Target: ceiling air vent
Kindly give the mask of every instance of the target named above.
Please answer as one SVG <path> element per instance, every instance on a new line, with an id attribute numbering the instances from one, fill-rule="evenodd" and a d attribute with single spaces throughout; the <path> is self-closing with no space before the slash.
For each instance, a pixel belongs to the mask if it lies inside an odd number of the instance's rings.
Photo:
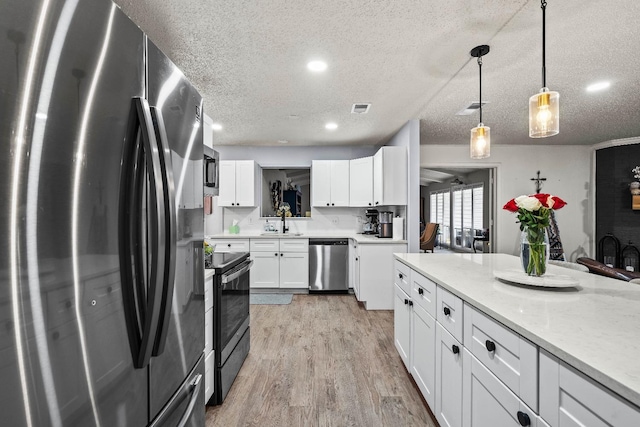
<path id="1" fill-rule="evenodd" d="M 354 103 L 352 107 L 351 113 L 358 114 L 364 114 L 368 113 L 369 110 L 371 105 L 370 103 Z"/>
<path id="2" fill-rule="evenodd" d="M 463 109 L 456 113 L 456 115 L 470 115 L 476 112 L 480 107 L 480 103 L 478 102 L 472 102 L 467 106 L 463 108 Z M 483 107 L 490 102 L 486 101 L 482 101 L 482 105 Z"/>

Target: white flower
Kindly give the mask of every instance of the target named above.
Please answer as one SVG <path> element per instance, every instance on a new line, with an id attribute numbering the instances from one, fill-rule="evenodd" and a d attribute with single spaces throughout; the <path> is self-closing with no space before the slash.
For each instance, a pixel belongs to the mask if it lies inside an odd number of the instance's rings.
<path id="1" fill-rule="evenodd" d="M 531 212 L 539 210 L 543 206 L 538 199 L 530 196 L 523 195 L 514 199 L 517 206 L 521 208 Z"/>

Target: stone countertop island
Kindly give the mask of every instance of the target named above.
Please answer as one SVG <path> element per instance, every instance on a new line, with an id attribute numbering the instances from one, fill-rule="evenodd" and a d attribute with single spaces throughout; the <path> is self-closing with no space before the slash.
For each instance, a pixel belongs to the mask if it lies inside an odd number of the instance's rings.
<path id="1" fill-rule="evenodd" d="M 617 280 L 552 265 L 548 266 L 547 274 L 569 276 L 576 279 L 579 284 L 576 288 L 553 289 L 534 288 L 506 283 L 495 278 L 495 271 L 521 270 L 520 260 L 516 256 L 501 254 L 395 254 L 396 259 L 415 270 L 483 312 L 634 404 L 640 407 L 640 286 Z"/>

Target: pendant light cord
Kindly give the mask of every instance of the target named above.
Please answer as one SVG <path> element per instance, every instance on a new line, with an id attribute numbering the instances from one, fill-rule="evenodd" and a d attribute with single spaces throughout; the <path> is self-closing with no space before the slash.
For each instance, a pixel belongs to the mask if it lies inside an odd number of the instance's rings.
<path id="1" fill-rule="evenodd" d="M 480 55 L 477 59 L 477 60 L 479 67 L 479 103 L 480 123 L 482 123 L 482 58 Z"/>
<path id="2" fill-rule="evenodd" d="M 547 4 L 546 0 L 541 0 L 542 18 L 542 88 L 546 87 L 546 39 L 546 9 Z"/>

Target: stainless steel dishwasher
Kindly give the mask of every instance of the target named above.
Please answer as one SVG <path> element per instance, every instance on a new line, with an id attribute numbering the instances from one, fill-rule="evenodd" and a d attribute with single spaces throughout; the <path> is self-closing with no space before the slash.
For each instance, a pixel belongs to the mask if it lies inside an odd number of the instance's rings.
<path id="1" fill-rule="evenodd" d="M 338 293 L 347 293 L 349 288 L 348 251 L 348 239 L 309 239 L 309 293 L 327 292 Z"/>

